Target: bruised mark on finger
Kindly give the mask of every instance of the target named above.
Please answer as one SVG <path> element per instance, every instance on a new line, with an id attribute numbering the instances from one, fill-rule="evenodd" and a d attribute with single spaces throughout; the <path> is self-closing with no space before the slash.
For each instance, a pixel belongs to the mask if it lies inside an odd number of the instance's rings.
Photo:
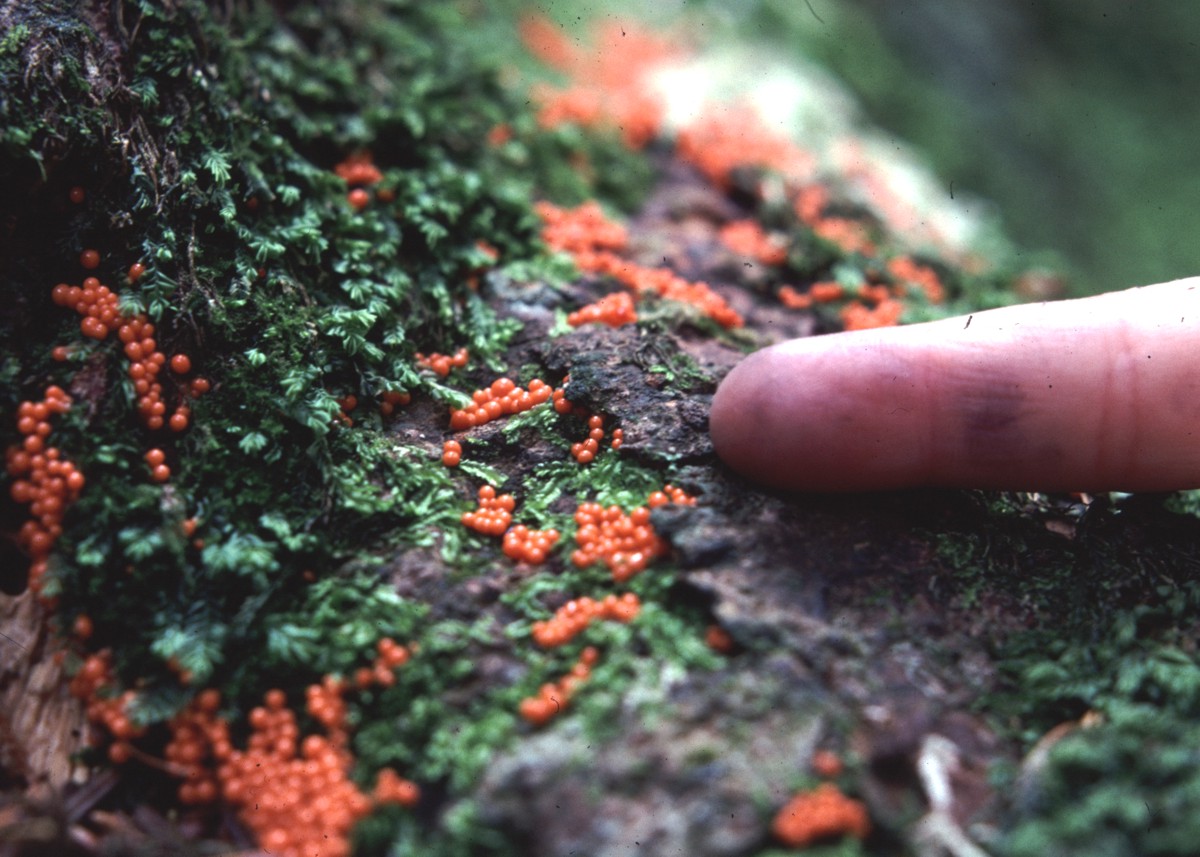
<path id="1" fill-rule="evenodd" d="M 1030 441 L 1027 424 L 1030 413 L 1029 398 L 1021 383 L 1021 379 L 1013 373 L 996 371 L 993 364 L 955 370 L 942 380 L 941 398 L 950 429 L 957 432 L 963 463 L 988 470 L 1010 465 L 1027 453 Z"/>

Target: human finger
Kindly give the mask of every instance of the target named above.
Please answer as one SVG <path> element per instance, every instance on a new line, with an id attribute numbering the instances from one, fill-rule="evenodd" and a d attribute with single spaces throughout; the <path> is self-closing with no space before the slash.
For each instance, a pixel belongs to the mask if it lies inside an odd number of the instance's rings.
<path id="1" fill-rule="evenodd" d="M 946 486 L 1049 491 L 1157 491 L 1200 487 L 1200 277 L 1075 300 L 1008 307 L 925 324 L 849 332 L 790 341 L 750 355 L 724 379 L 714 399 L 709 423 L 716 451 L 732 468 L 763 484 L 795 490 L 850 491 L 922 486 Z"/>

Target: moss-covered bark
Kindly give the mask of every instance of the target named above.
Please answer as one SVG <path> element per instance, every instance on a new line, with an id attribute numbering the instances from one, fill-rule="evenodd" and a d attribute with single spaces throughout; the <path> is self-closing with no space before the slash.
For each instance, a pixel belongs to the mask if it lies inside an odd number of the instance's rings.
<path id="1" fill-rule="evenodd" d="M 295 705 L 322 675 L 357 676 L 384 637 L 414 644 L 403 667 L 347 690 L 353 779 L 365 792 L 387 766 L 421 786 L 416 807 L 382 806 L 357 826 L 360 854 L 769 853 L 769 820 L 793 790 L 816 782 L 809 765 L 816 748 L 837 749 L 848 763 L 838 782 L 869 805 L 875 832 L 828 848 L 830 855 L 920 853 L 927 838 L 969 832 L 998 853 L 1186 854 L 1197 796 L 1184 759 L 1200 689 L 1193 640 L 1200 530 L 1185 497 L 1080 498 L 940 492 L 835 499 L 764 495 L 720 467 L 706 435 L 706 410 L 716 382 L 751 346 L 837 328 L 902 291 L 886 263 L 916 252 L 882 212 L 839 192 L 847 177 L 819 176 L 806 185 L 833 188 L 806 216 L 785 176 L 748 162 L 717 181 L 680 157 L 665 131 L 644 151 L 629 151 L 618 128 L 542 127 L 526 94 L 530 62 L 505 45 L 517 28 L 481 5 L 390 2 L 349 4 L 13 3 L 0 9 L 0 186 L 7 187 L 0 233 L 0 424 L 13 444 L 3 505 L 5 609 L 44 618 L 36 636 L 3 640 L 86 675 L 95 652 L 111 650 L 109 694 L 133 690 L 123 714 L 146 732 L 73 748 L 97 768 L 125 741 L 138 753 L 75 797 L 75 823 L 99 830 L 91 808 L 175 815 L 179 769 L 158 764 L 178 713 L 211 687 L 240 747 L 266 690 L 281 688 Z M 570 559 L 579 502 L 634 508 L 669 481 L 700 497 L 697 506 L 666 504 L 649 517 L 666 548 L 653 567 L 629 580 Z M 611 276 L 585 275 L 541 244 L 535 200 L 572 205 L 594 195 L 630 213 L 633 235 Z M 918 268 L 946 293 L 910 289 L 904 321 L 1012 300 L 1013 259 L 995 244 L 988 259 L 924 249 Z M 522 385 L 539 378 L 603 420 L 606 446 L 585 466 L 567 453 L 589 431 L 584 415 L 541 408 L 455 433 L 446 414 L 505 372 Z M 637 325 L 570 327 L 565 314 L 618 288 L 633 268 L 707 283 L 747 323 L 731 332 L 694 306 L 640 292 Z M 516 496 L 516 522 L 563 534 L 546 567 L 517 564 L 459 521 L 484 483 Z M 534 646 L 529 630 L 574 598 L 629 592 L 643 605 L 634 622 L 599 622 L 561 649 Z M 541 731 L 518 718 L 520 703 L 569 671 L 589 645 L 601 653 L 562 715 Z M 87 336 L 56 284 L 82 287 L 94 275 L 120 297 L 108 336 Z M 33 457 L 50 444 L 87 479 L 67 509 L 44 505 Z M 253 825 L 206 804 L 177 816 L 189 838 L 252 839 Z M 729 248 L 720 227 L 745 219 L 765 227 L 786 251 L 769 263 Z M 1053 727 L 1094 711 L 1104 719 L 1018 770 L 1022 753 Z M 471 363 L 444 377 L 420 366 L 416 353 L 467 347 Z M 186 409 L 180 430 L 154 426 L 139 372 L 158 378 L 164 421 Z M 0 692 L 18 693 L 34 670 L 28 652 L 0 672 Z M 0 750 L 39 738 L 35 730 L 0 711 Z M 48 768 L 4 762 L 10 794 L 35 784 Z M 54 384 L 73 398 L 63 415 L 28 417 Z M 949 778 L 954 805 L 930 813 L 929 769 Z M 153 343 L 123 341 L 121 325 L 153 323 Z M 462 440 L 462 464 L 442 466 L 442 439 Z M 703 642 L 713 624 L 731 638 L 724 654 Z M 313 713 L 299 715 L 302 735 L 323 733 Z M 776 297 L 785 284 L 801 299 L 790 309 Z M 814 283 L 838 297 L 812 303 Z M 134 371 L 157 351 L 164 366 Z"/>

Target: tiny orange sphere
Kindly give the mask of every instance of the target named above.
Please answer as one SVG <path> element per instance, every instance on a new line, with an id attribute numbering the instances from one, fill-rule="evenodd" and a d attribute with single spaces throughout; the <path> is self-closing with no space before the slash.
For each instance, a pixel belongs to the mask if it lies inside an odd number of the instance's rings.
<path id="1" fill-rule="evenodd" d="M 77 205 L 82 204 L 85 198 L 85 191 L 83 187 L 79 186 L 74 186 L 69 191 L 68 196 L 71 202 Z"/>
<path id="2" fill-rule="evenodd" d="M 80 265 L 86 269 L 91 270 L 98 268 L 100 263 L 100 254 L 95 249 L 86 249 L 80 255 Z"/>
<path id="3" fill-rule="evenodd" d="M 73 632 L 75 636 L 81 640 L 87 640 L 92 636 L 94 628 L 92 621 L 87 614 L 79 614 L 74 621 L 73 626 Z"/>
<path id="4" fill-rule="evenodd" d="M 127 276 L 130 284 L 137 282 L 145 272 L 146 268 L 142 263 L 135 263 L 130 266 Z"/>
<path id="5" fill-rule="evenodd" d="M 177 353 L 171 357 L 170 364 L 172 371 L 180 375 L 188 373 L 191 368 L 191 362 L 189 357 L 185 354 L 181 353 Z"/>
<path id="6" fill-rule="evenodd" d="M 352 208 L 358 211 L 362 210 L 370 203 L 370 197 L 368 192 L 361 188 L 357 188 L 348 192 L 347 199 Z"/>

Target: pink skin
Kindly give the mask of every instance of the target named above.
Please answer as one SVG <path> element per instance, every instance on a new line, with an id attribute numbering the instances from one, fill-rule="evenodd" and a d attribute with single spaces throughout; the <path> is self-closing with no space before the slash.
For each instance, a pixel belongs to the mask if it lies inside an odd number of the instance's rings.
<path id="1" fill-rule="evenodd" d="M 714 396 L 710 427 L 716 451 L 731 467 L 758 482 L 778 488 L 815 491 L 858 491 L 920 486 L 945 486 L 1048 491 L 1161 491 L 1200 487 L 1200 277 L 1077 300 L 1010 307 L 926 324 L 852 332 L 790 341 L 750 355 L 728 375 Z"/>

